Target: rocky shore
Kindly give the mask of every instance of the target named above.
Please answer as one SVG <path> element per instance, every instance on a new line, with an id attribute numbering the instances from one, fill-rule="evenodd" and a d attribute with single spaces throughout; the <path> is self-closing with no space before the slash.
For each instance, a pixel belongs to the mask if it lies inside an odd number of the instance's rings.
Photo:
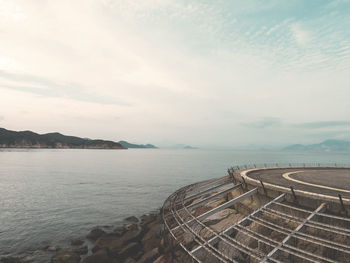
<path id="1" fill-rule="evenodd" d="M 160 213 L 155 213 L 141 216 L 140 219 L 134 216 L 125 219 L 130 223 L 118 228 L 114 228 L 113 232 L 107 233 L 100 228 L 93 229 L 88 233 L 87 238 L 93 242 L 88 255 L 81 260 L 75 255 L 80 254 L 75 252 L 77 250 L 79 251 L 82 245 L 59 251 L 53 256 L 51 262 L 54 263 L 76 263 L 80 262 L 85 263 L 134 263 L 132 262 L 144 263 L 157 261 L 158 262 L 167 262 L 162 260 L 164 251 L 161 245 L 163 226 Z"/>
<path id="2" fill-rule="evenodd" d="M 56 253 L 51 257 L 51 263 L 128 263 L 169 262 L 166 254 L 166 250 L 162 244 L 163 232 L 163 225 L 160 213 L 149 213 L 138 218 L 134 216 L 125 219 L 126 225 L 116 228 L 111 232 L 106 232 L 103 228 L 97 227 L 93 229 L 87 234 L 86 239 L 81 239 L 72 240 L 69 247 L 63 248 L 56 246 L 48 246 L 43 249 Z M 0 258 L 2 263 L 28 263 L 36 261 L 34 255 L 22 253 L 22 254 Z"/>

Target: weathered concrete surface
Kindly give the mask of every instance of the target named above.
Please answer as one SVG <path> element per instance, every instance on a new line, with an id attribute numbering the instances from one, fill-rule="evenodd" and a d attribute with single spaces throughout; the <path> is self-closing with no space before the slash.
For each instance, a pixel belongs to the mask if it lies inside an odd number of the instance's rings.
<path id="1" fill-rule="evenodd" d="M 287 168 L 261 169 L 247 173 L 248 177 L 258 180 L 261 178 L 263 182 L 279 185 L 280 186 L 289 187 L 291 186 L 297 189 L 322 194 L 336 196 L 340 194 L 346 198 L 350 198 L 350 188 L 350 168 L 327 168 L 319 167 L 307 168 L 301 167 L 299 168 Z M 312 186 L 300 183 L 295 182 L 287 179 L 283 177 L 283 174 L 292 172 L 301 172 L 290 175 L 291 178 L 294 178 L 307 183 L 317 184 L 317 185 L 337 188 L 347 190 L 345 191 L 337 191 L 319 187 Z"/>
<path id="2" fill-rule="evenodd" d="M 216 248 L 223 254 L 240 262 L 260 262 L 272 251 L 291 236 L 294 231 L 309 233 L 310 237 L 304 239 L 293 237 L 289 245 L 310 254 L 312 261 L 319 261 L 324 257 L 341 262 L 348 262 L 350 258 L 350 253 L 330 248 L 327 244 L 333 241 L 339 247 L 347 243 L 348 235 L 344 235 L 334 232 L 328 232 L 318 227 L 314 233 L 308 232 L 308 226 L 300 228 L 305 220 L 320 204 L 330 200 L 334 203 L 327 203 L 327 213 L 337 216 L 344 216 L 346 209 L 342 208 L 337 195 L 340 191 L 346 193 L 348 189 L 342 189 L 338 191 L 327 189 L 335 196 L 325 198 L 325 191 L 319 187 L 313 187 L 302 182 L 296 189 L 302 189 L 297 194 L 297 199 L 292 195 L 289 186 L 297 182 L 282 177 L 283 173 L 300 172 L 300 168 L 270 169 L 262 169 L 258 171 L 253 171 L 245 178 L 247 185 L 240 176 L 242 171 L 231 175 L 231 179 L 244 184 L 241 188 L 193 210 L 191 214 L 198 216 L 248 191 L 258 188 L 258 193 L 230 206 L 207 218 L 203 222 L 209 229 L 198 223 L 193 222 L 181 209 L 181 196 L 176 206 L 178 215 L 187 222 L 193 233 L 199 233 L 200 237 L 194 239 L 192 235 L 187 232 L 179 233 L 183 231 L 173 221 L 169 220 L 172 229 L 176 229 L 176 236 L 181 235 L 178 239 L 186 248 L 195 252 L 195 256 L 203 262 L 215 263 L 219 260 L 201 246 L 203 239 L 213 246 L 209 250 Z M 322 180 L 322 176 L 327 177 L 329 181 L 325 181 L 325 186 L 338 187 L 350 175 L 350 169 L 310 168 L 302 168 L 306 171 L 295 175 L 300 176 L 304 174 L 310 184 L 317 184 L 317 180 Z M 350 222 L 346 220 L 338 220 L 341 222 L 334 222 L 334 218 L 322 219 L 320 215 L 314 217 L 313 221 L 328 224 L 332 227 L 344 227 L 347 234 L 350 230 Z M 275 256 L 282 262 L 304 262 L 304 253 L 294 256 L 287 251 L 278 250 Z M 232 227 L 236 222 L 258 210 L 253 217 L 263 221 L 254 221 L 251 217 L 239 226 Z M 186 202 L 186 206 L 198 202 L 210 196 L 206 190 L 205 195 Z M 220 233 L 229 228 L 230 230 L 226 232 L 229 237 L 217 238 L 215 232 Z M 276 196 L 280 196 L 278 201 L 283 202 L 285 206 L 270 203 Z M 259 181 L 260 177 L 266 183 L 274 187 L 264 189 Z M 239 250 L 231 244 L 228 240 L 241 244 L 244 248 Z M 337 182 L 328 177 L 339 171 Z M 267 227 L 264 222 L 275 224 L 276 229 Z M 315 238 L 322 243 L 314 243 Z M 306 213 L 297 209 L 306 209 Z M 211 194 L 215 196 L 216 188 Z M 307 194 L 301 193 L 307 191 L 312 192 Z M 325 241 L 319 240 L 321 236 Z M 170 200 L 176 200 L 173 196 Z M 268 213 L 267 207 L 272 213 Z M 284 212 L 286 217 L 281 216 Z M 288 216 L 293 219 L 289 221 Z M 275 180 L 277 176 L 280 180 Z M 330 180 L 333 184 L 328 184 Z M 318 188 L 319 192 L 313 188 Z M 269 206 L 265 206 L 268 202 Z"/>

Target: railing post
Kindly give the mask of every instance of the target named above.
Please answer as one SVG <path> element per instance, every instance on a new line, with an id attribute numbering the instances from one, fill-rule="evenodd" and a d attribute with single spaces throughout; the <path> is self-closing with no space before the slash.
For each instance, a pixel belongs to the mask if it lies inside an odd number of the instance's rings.
<path id="1" fill-rule="evenodd" d="M 347 213 L 347 211 L 345 207 L 342 199 L 342 196 L 343 195 L 339 194 L 338 195 L 342 209 L 345 213 L 346 215 Z"/>
<path id="2" fill-rule="evenodd" d="M 234 170 L 232 167 L 228 169 L 228 172 L 231 179 L 234 185 L 235 183 L 236 185 L 236 180 L 234 176 Z"/>
<path id="3" fill-rule="evenodd" d="M 242 177 L 243 182 L 244 186 L 244 188 L 247 188 L 247 184 L 244 177 Z"/>
<path id="4" fill-rule="evenodd" d="M 259 180 L 262 186 L 263 190 L 265 194 L 266 196 L 267 194 L 267 192 L 264 185 L 262 179 L 261 181 L 261 177 Z"/>
<path id="5" fill-rule="evenodd" d="M 294 198 L 294 201 L 297 202 L 297 198 L 294 190 L 292 186 L 290 186 L 291 191 Z"/>

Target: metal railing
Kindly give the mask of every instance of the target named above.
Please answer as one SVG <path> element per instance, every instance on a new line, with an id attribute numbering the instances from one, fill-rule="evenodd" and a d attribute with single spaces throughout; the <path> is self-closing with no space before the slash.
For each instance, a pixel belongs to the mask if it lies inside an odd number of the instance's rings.
<path id="1" fill-rule="evenodd" d="M 241 170 L 257 168 L 273 168 L 277 167 L 281 168 L 285 168 L 292 167 L 290 168 L 301 167 L 329 167 L 340 168 L 338 167 L 350 168 L 350 164 L 348 163 L 338 163 L 330 162 L 326 163 L 322 162 L 269 162 L 265 163 L 254 163 L 235 165 L 228 169 Z"/>
<path id="2" fill-rule="evenodd" d="M 187 255 L 195 262 L 248 262 L 252 260 L 256 262 L 282 262 L 286 255 L 297 262 L 344 262 L 350 258 L 350 218 L 332 214 L 327 212 L 327 204 L 322 204 L 316 209 L 308 209 L 297 203 L 291 203 L 286 199 L 286 195 L 293 195 L 298 189 L 293 188 L 288 192 L 282 193 L 276 198 L 269 201 L 248 215 L 238 222 L 232 222 L 231 226 L 220 232 L 209 226 L 205 220 L 210 216 L 257 194 L 265 195 L 264 181 L 260 180 L 264 192 L 258 193 L 259 185 L 253 186 L 249 189 L 244 187 L 245 181 L 236 182 L 234 173 L 238 174 L 243 170 L 258 168 L 280 168 L 323 167 L 350 168 L 350 165 L 341 164 L 303 163 L 271 163 L 269 164 L 254 164 L 235 166 L 228 169 L 228 175 L 223 177 L 193 184 L 180 189 L 168 197 L 163 206 L 162 212 L 166 231 L 174 241 L 174 246 L 180 246 Z M 209 210 L 203 209 L 208 203 L 216 200 L 235 190 L 242 191 L 239 195 Z M 242 242 L 237 239 L 238 233 L 244 234 L 255 244 L 261 244 L 265 249 L 258 249 L 248 242 Z M 298 242 L 303 242 L 313 247 L 322 247 L 322 251 L 327 250 L 329 254 L 306 250 L 307 246 L 303 247 L 297 246 Z M 272 237 L 272 232 L 285 238 L 281 240 Z M 334 236 L 334 241 L 326 238 L 330 236 Z M 287 227 L 288 223 L 297 227 Z M 200 208 L 204 211 L 199 214 Z M 336 241 L 344 239 L 344 242 Z"/>

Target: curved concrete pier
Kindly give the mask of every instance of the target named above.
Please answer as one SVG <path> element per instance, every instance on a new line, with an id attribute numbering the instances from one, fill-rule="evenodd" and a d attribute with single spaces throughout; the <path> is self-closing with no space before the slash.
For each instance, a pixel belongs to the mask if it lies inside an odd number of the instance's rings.
<path id="1" fill-rule="evenodd" d="M 179 262 L 319 262 L 350 262 L 350 218 L 348 217 L 350 200 L 350 169 L 343 167 L 299 167 L 268 167 L 237 170 L 229 169 L 227 176 L 183 187 L 171 195 L 165 202 L 163 208 L 163 220 L 170 237 L 169 244 L 182 249 L 182 255 Z"/>

